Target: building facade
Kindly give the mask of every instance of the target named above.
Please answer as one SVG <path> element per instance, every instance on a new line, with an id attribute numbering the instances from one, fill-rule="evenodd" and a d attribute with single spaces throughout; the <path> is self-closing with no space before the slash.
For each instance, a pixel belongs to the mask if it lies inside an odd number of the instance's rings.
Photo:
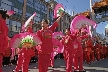
<path id="1" fill-rule="evenodd" d="M 11 10 L 15 11 L 15 14 L 10 17 L 10 18 L 6 20 L 7 22 L 8 28 L 9 26 L 9 32 L 10 30 L 9 35 L 10 37 L 14 35 L 14 34 L 19 32 L 21 30 L 22 22 L 23 21 L 24 21 L 23 24 L 35 11 L 36 13 L 36 17 L 34 17 L 34 21 L 33 28 L 34 32 L 38 30 L 40 26 L 39 22 L 43 19 L 47 18 L 47 2 L 46 4 L 45 0 L 0 0 L 0 8 L 2 8 L 6 10 Z M 24 4 L 26 4 L 25 8 L 24 5 Z M 24 15 L 24 19 L 23 17 Z"/>
<path id="2" fill-rule="evenodd" d="M 67 14 L 69 13 L 64 13 L 66 14 L 61 18 L 60 22 L 60 26 L 58 27 L 58 31 L 63 31 L 61 32 L 65 33 L 65 29 L 68 28 L 70 28 L 71 20 L 72 20 L 71 15 Z"/>
<path id="3" fill-rule="evenodd" d="M 6 21 L 9 28 L 9 36 L 11 37 L 15 34 L 20 32 L 21 28 L 21 27 L 28 18 L 35 12 L 36 12 L 36 16 L 34 17 L 34 21 L 33 28 L 34 32 L 35 32 L 41 28 L 41 24 L 40 23 L 42 19 L 48 19 L 50 22 L 50 26 L 54 21 L 54 17 L 53 19 L 54 11 L 54 7 L 57 3 L 56 1 L 52 0 L 51 0 L 48 2 L 47 2 L 44 0 L 0 0 L 0 8 L 2 8 L 6 10 L 11 10 L 15 11 L 15 14 L 13 15 L 8 19 Z M 60 26 L 58 27 L 58 31 L 60 31 L 68 27 L 69 27 L 70 23 L 70 15 L 66 14 L 61 20 L 60 22 Z"/>
<path id="4" fill-rule="evenodd" d="M 70 28 L 71 20 L 72 20 L 72 16 L 65 12 L 64 16 L 62 17 L 59 23 L 60 24 L 59 27 L 57 27 L 56 31 L 62 31 L 64 33 L 66 28 Z M 56 6 L 57 2 L 53 0 L 50 0 L 48 3 L 50 4 L 47 6 L 50 6 L 49 9 L 50 10 L 48 16 L 49 14 L 49 18 L 48 18 L 51 22 L 50 21 L 50 26 L 54 21 L 56 19 L 53 18 L 54 12 L 54 7 Z"/>

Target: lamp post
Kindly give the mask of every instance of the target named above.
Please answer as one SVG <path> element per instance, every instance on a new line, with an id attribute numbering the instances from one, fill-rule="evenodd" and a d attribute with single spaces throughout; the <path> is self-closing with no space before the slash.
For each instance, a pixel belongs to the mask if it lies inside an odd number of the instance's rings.
<path id="1" fill-rule="evenodd" d="M 94 1 L 90 0 L 90 12 L 91 18 L 94 22 L 94 15 L 92 7 L 93 6 L 92 3 Z M 95 28 L 94 30 L 92 26 L 92 31 L 94 33 L 92 33 L 95 37 L 96 35 L 96 30 Z"/>

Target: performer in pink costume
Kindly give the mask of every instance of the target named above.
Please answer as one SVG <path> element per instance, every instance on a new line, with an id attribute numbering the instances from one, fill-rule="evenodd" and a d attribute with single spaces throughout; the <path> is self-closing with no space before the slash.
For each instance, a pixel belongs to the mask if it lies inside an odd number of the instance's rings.
<path id="1" fill-rule="evenodd" d="M 40 30 L 36 33 L 37 35 L 41 40 L 42 41 L 41 50 L 39 53 L 39 58 L 38 62 L 39 68 L 39 72 L 47 72 L 48 70 L 50 60 L 51 54 L 53 51 L 53 45 L 52 38 L 52 34 L 58 25 L 58 22 L 62 16 L 61 16 L 54 22 L 55 23 L 51 25 L 53 26 L 48 27 L 48 21 L 47 20 L 43 20 L 42 23 L 42 29 Z"/>
<path id="2" fill-rule="evenodd" d="M 73 44 L 74 40 L 74 36 L 70 34 L 70 29 L 66 29 L 66 33 L 65 31 L 66 35 L 62 40 L 62 44 L 64 45 L 64 57 L 66 64 L 66 70 L 67 68 L 66 72 L 73 72 L 72 69 L 73 60 L 74 52 L 74 48 Z"/>
<path id="3" fill-rule="evenodd" d="M 8 32 L 8 28 L 6 24 L 6 20 L 5 22 L 6 18 L 6 11 L 0 10 L 0 72 L 2 72 L 2 63 L 3 55 L 5 52 L 6 48 L 8 48 L 8 36 L 7 38 Z"/>
<path id="4" fill-rule="evenodd" d="M 75 37 L 76 36 L 74 43 L 74 44 L 76 47 L 77 48 L 74 47 L 75 51 L 74 52 L 74 60 L 73 58 L 74 64 L 74 72 L 85 72 L 83 69 L 83 52 L 81 42 L 83 38 L 87 37 L 87 35 L 81 36 L 81 31 L 77 32 L 79 33 L 76 33 Z M 78 69 L 78 67 L 79 67 L 79 68 Z"/>
<path id="5" fill-rule="evenodd" d="M 24 48 L 22 48 L 18 55 L 18 59 L 16 69 L 15 67 L 15 72 L 19 72 L 19 71 L 21 68 L 22 65 L 22 72 L 28 72 L 28 68 L 30 61 L 31 58 L 34 52 L 34 49 L 35 47 L 32 48 L 28 48 L 30 49 Z M 28 32 L 32 33 L 33 32 L 32 27 L 32 19 L 30 22 L 30 25 L 27 27 L 26 32 Z"/>

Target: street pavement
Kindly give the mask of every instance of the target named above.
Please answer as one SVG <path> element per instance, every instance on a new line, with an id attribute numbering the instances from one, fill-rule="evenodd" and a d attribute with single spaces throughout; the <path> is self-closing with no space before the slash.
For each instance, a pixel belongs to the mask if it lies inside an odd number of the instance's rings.
<path id="1" fill-rule="evenodd" d="M 86 71 L 87 72 L 108 72 L 108 57 L 107 59 L 99 60 L 101 61 L 96 61 L 92 63 L 90 64 L 92 65 L 89 65 L 84 62 L 84 68 Z M 59 59 L 55 60 L 55 63 L 54 68 L 50 67 L 49 68 L 48 72 L 66 72 L 66 68 L 65 70 L 66 66 L 65 68 L 65 63 L 63 59 Z M 31 63 L 33 64 L 29 65 L 29 72 L 38 72 L 38 63 Z M 15 65 L 13 65 L 11 66 L 3 67 L 3 72 L 12 72 L 12 71 L 15 67 Z"/>

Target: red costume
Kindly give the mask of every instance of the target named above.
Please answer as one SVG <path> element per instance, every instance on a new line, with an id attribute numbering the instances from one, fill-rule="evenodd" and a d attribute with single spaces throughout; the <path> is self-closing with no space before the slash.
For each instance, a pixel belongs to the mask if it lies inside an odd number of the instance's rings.
<path id="1" fill-rule="evenodd" d="M 2 63 L 3 55 L 5 52 L 6 48 L 8 48 L 8 36 L 7 38 L 8 32 L 8 27 L 7 27 L 5 19 L 1 18 L 0 21 L 0 72 L 2 72 Z"/>
<path id="2" fill-rule="evenodd" d="M 74 70 L 77 71 L 83 71 L 83 52 L 81 43 L 82 39 L 83 39 L 88 36 L 85 35 L 83 36 L 76 36 L 75 41 L 74 41 L 78 46 L 78 48 L 75 48 L 74 55 Z M 79 64 L 80 65 L 78 65 L 78 64 Z M 79 66 L 79 69 L 78 67 Z"/>
<path id="3" fill-rule="evenodd" d="M 99 45 L 98 42 L 95 46 L 96 49 L 95 50 L 96 59 L 99 60 L 100 60 L 100 52 Z"/>
<path id="4" fill-rule="evenodd" d="M 62 40 L 62 44 L 64 45 L 64 53 L 63 51 L 64 55 L 64 59 L 66 63 L 66 70 L 67 68 L 66 72 L 73 72 L 72 69 L 73 60 L 74 50 L 73 42 L 74 40 L 74 36 L 70 35 L 66 35 Z M 66 41 L 67 39 L 67 43 Z"/>
<path id="5" fill-rule="evenodd" d="M 22 72 L 28 72 L 28 68 L 30 61 L 30 60 L 34 53 L 34 49 L 36 49 L 34 47 L 29 49 L 26 48 L 22 48 L 19 54 L 18 53 L 18 58 L 17 65 L 15 69 L 17 71 L 19 71 L 21 66 L 22 66 Z M 31 27 L 27 27 L 27 32 L 28 32 L 32 33 L 33 31 Z"/>
<path id="6" fill-rule="evenodd" d="M 53 67 L 54 65 L 54 60 L 53 53 L 52 51 L 50 59 L 50 63 L 49 66 Z"/>
<path id="7" fill-rule="evenodd" d="M 41 52 L 39 52 L 39 61 L 38 59 L 39 63 L 38 61 L 39 68 L 39 72 L 47 72 L 48 70 L 50 60 L 51 54 L 53 51 L 53 45 L 52 38 L 52 34 L 58 25 L 57 21 L 56 23 L 55 21 L 54 24 L 51 24 L 53 25 L 45 30 L 44 29 L 40 30 L 37 32 L 37 36 L 41 39 L 42 43 L 41 48 Z"/>
<path id="8" fill-rule="evenodd" d="M 83 39 L 82 43 L 83 53 L 83 59 L 85 62 L 86 58 L 86 46 L 85 41 L 87 41 Z"/>
<path id="9" fill-rule="evenodd" d="M 100 53 L 100 59 L 102 59 L 102 46 L 100 42 L 98 45 L 98 46 Z M 98 56 L 99 58 L 99 53 Z"/>
<path id="10" fill-rule="evenodd" d="M 90 64 L 91 62 L 91 57 L 92 49 L 91 48 L 93 47 L 92 42 L 90 38 L 87 39 L 85 44 L 87 45 L 86 50 L 87 48 L 86 52 L 87 50 L 86 59 L 87 63 Z"/>

